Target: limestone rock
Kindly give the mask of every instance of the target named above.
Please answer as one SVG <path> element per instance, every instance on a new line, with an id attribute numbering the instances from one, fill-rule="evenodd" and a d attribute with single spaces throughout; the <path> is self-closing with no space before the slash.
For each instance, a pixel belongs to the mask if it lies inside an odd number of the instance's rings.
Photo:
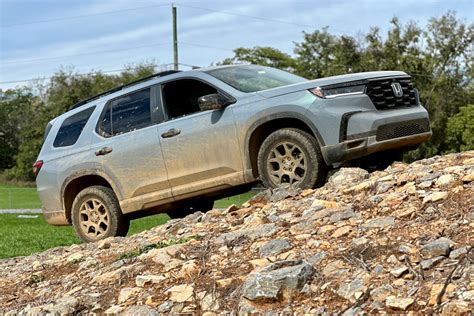
<path id="1" fill-rule="evenodd" d="M 432 258 L 438 256 L 445 256 L 449 255 L 451 245 L 453 245 L 453 242 L 447 238 L 443 237 L 440 238 L 429 243 L 423 246 L 420 251 L 421 255 L 425 258 Z"/>
<path id="2" fill-rule="evenodd" d="M 268 242 L 260 248 L 259 253 L 261 258 L 276 255 L 287 250 L 291 249 L 291 246 L 287 240 L 281 239 L 276 239 Z"/>
<path id="3" fill-rule="evenodd" d="M 142 289 L 137 287 L 135 288 L 125 288 L 121 289 L 119 295 L 118 299 L 118 303 L 123 303 L 127 301 L 129 299 L 142 291 Z"/>
<path id="4" fill-rule="evenodd" d="M 298 261 L 283 261 L 277 262 L 259 271 L 249 275 L 243 287 L 243 297 L 249 300 L 254 301 L 261 302 L 277 300 L 281 300 L 290 296 L 292 292 L 302 289 L 313 273 L 313 268 L 309 263 L 300 260 Z"/>
<path id="5" fill-rule="evenodd" d="M 186 302 L 192 300 L 194 291 L 194 287 L 192 285 L 186 284 L 182 284 L 180 285 L 174 286 L 167 290 L 165 293 L 169 293 L 170 295 L 169 299 L 173 302 L 180 303 Z"/>
<path id="6" fill-rule="evenodd" d="M 397 310 L 402 310 L 404 311 L 414 303 L 414 299 L 412 298 L 401 298 L 393 296 L 390 296 L 386 298 L 386 306 L 392 309 Z"/>

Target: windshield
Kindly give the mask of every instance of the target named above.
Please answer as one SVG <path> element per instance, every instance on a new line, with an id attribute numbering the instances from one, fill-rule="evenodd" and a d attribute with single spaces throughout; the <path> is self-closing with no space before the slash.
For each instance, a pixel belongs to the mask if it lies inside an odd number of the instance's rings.
<path id="1" fill-rule="evenodd" d="M 246 66 L 241 66 L 220 68 L 208 71 L 209 74 L 238 90 L 246 93 L 260 91 L 292 84 L 307 81 L 306 79 L 278 69 L 268 67 L 252 65 L 244 65 Z"/>

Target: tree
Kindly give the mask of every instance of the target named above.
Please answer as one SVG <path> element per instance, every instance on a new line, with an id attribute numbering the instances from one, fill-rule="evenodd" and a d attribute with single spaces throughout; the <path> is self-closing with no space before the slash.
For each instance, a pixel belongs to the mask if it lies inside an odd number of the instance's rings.
<path id="1" fill-rule="evenodd" d="M 61 70 L 54 74 L 49 83 L 45 85 L 45 93 L 41 97 L 32 95 L 31 90 L 12 90 L 5 92 L 5 96 L 10 96 L 10 100 L 5 104 L 10 105 L 8 113 L 16 113 L 15 120 L 9 120 L 10 124 L 5 124 L 5 129 L 11 131 L 3 137 L 0 134 L 0 144 L 12 144 L 5 147 L 5 155 L 0 150 L 0 155 L 4 155 L 10 158 L 3 168 L 12 167 L 12 158 L 15 166 L 7 171 L 7 178 L 23 180 L 34 180 L 32 166 L 36 159 L 43 142 L 45 128 L 49 121 L 67 111 L 76 103 L 117 86 L 122 85 L 155 73 L 155 63 L 145 63 L 137 66 L 130 65 L 121 73 L 117 75 L 94 72 L 84 75 L 65 70 Z M 2 107 L 0 114 L 0 120 L 4 112 Z M 21 107 L 21 111 L 16 110 Z"/>
<path id="2" fill-rule="evenodd" d="M 413 83 L 420 93 L 421 101 L 429 112 L 433 134 L 432 139 L 404 157 L 408 160 L 418 159 L 454 150 L 446 134 L 448 118 L 459 112 L 460 107 L 474 103 L 473 71 L 474 59 L 472 48 L 474 36 L 474 24 L 468 24 L 457 18 L 455 12 L 448 12 L 441 17 L 430 19 L 428 25 L 423 29 L 413 22 L 403 25 L 395 16 L 390 22 L 391 26 L 386 35 L 382 36 L 378 28 L 373 28 L 364 36 L 355 38 L 347 35 L 333 35 L 325 28 L 309 33 L 303 32 L 303 41 L 295 43 L 294 57 L 285 54 L 285 58 L 292 61 L 293 72 L 309 79 L 354 72 L 385 70 L 401 70 L 411 75 Z M 281 54 L 264 54 L 256 48 L 250 49 L 240 48 L 235 50 L 235 56 L 225 61 L 230 62 L 244 60 L 248 62 L 259 63 L 285 69 L 280 66 Z"/>
<path id="3" fill-rule="evenodd" d="M 461 107 L 459 112 L 455 115 L 448 119 L 446 132 L 447 140 L 451 145 L 450 151 L 454 152 L 468 150 L 474 150 L 474 105 L 471 104 L 464 107 Z"/>
<path id="4" fill-rule="evenodd" d="M 312 33 L 303 33 L 304 40 L 300 43 L 296 43 L 294 51 L 297 57 L 297 74 L 310 79 L 352 72 L 357 72 L 363 70 L 360 63 L 361 59 L 361 53 L 358 42 L 352 37 L 343 35 L 339 37 L 328 32 L 328 27 L 321 30 L 317 30 Z"/>
<path id="5" fill-rule="evenodd" d="M 238 48 L 234 50 L 235 57 L 230 58 L 226 59 L 219 64 L 225 65 L 226 64 L 231 64 L 240 63 L 244 62 L 249 63 L 272 67 L 288 71 L 293 72 L 295 71 L 296 63 L 295 59 L 277 49 L 270 47 L 260 47 L 259 46 L 252 48 Z"/>
<path id="6" fill-rule="evenodd" d="M 23 88 L 18 88 L 20 89 L 8 90 L 3 94 L 0 106 L 0 122 L 3 122 L 0 126 L 0 170 L 11 168 L 15 163 L 16 154 L 18 154 L 20 142 L 20 133 L 24 126 L 28 123 L 32 116 L 33 105 L 36 99 L 29 89 Z"/>

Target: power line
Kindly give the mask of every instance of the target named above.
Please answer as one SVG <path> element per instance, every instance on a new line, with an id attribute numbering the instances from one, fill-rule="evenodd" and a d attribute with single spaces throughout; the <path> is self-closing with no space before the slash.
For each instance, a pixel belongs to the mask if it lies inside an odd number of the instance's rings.
<path id="1" fill-rule="evenodd" d="M 199 44 L 186 42 L 179 41 L 178 43 L 181 44 L 191 46 L 206 48 L 220 50 L 228 51 L 233 52 L 234 50 L 226 48 L 211 46 Z"/>
<path id="2" fill-rule="evenodd" d="M 204 11 L 220 13 L 230 15 L 248 18 L 270 22 L 278 23 L 283 24 L 299 26 L 313 28 L 315 29 L 322 28 L 314 25 L 303 24 L 301 23 L 296 23 L 291 21 L 275 19 L 263 17 L 249 15 L 238 13 L 228 11 L 224 11 L 206 8 L 188 5 L 184 4 L 179 4 L 179 3 L 175 5 L 179 6 L 186 7 Z M 357 34 L 353 32 L 352 32 L 334 29 L 330 29 L 336 32 L 342 33 Z"/>
<path id="3" fill-rule="evenodd" d="M 14 60 L 3 62 L 0 63 L 4 65 L 7 64 L 28 63 L 40 61 L 60 59 L 64 58 L 81 56 L 112 53 L 116 52 L 133 50 L 141 48 L 145 48 L 150 47 L 166 45 L 171 44 L 169 43 L 156 43 L 154 44 L 144 45 L 121 49 L 106 50 L 102 51 L 98 51 L 87 53 L 75 54 L 50 57 L 42 58 L 30 59 Z"/>
<path id="4" fill-rule="evenodd" d="M 110 11 L 101 12 L 93 14 L 89 14 L 49 19 L 33 21 L 29 22 L 17 23 L 5 25 L 0 26 L 0 28 L 7 28 L 26 25 L 55 22 L 66 20 L 83 18 L 88 17 L 105 15 L 145 9 L 166 6 L 170 5 L 172 3 L 165 3 L 161 4 L 139 7 Z M 200 10 L 236 16 L 277 23 L 312 28 L 316 29 L 321 28 L 317 26 L 313 25 L 298 23 L 290 21 L 250 15 L 227 11 L 224 11 L 213 9 L 178 3 L 174 5 L 184 7 Z M 356 35 L 356 33 L 348 31 L 335 29 L 330 30 L 341 33 L 345 33 L 352 34 Z"/>
<path id="5" fill-rule="evenodd" d="M 90 75 L 94 73 L 110 73 L 128 70 L 133 69 L 137 69 L 140 67 L 134 67 L 130 68 L 124 68 L 112 70 L 100 71 L 93 72 L 95 71 L 93 71 L 86 73 L 72 74 L 75 76 L 85 76 Z M 20 83 L 25 82 L 29 82 L 39 80 L 49 80 L 53 78 L 54 78 L 54 76 L 52 77 L 41 77 L 26 79 L 19 80 L 9 81 L 0 82 L 0 84 Z M 172 65 L 174 63 L 167 63 L 163 64 L 155 65 L 156 67 L 160 67 Z"/>
<path id="6" fill-rule="evenodd" d="M 56 18 L 27 22 L 10 24 L 6 25 L 1 25 L 0 28 L 7 28 L 26 25 L 45 23 L 55 22 L 60 21 L 73 19 L 77 19 L 87 17 L 105 15 L 118 13 L 145 9 L 158 7 L 167 6 L 171 4 L 169 3 L 165 3 L 163 4 L 154 5 L 139 7 L 132 8 L 110 11 L 100 12 L 98 13 L 81 15 L 65 17 L 60 18 Z"/>
<path id="7" fill-rule="evenodd" d="M 76 57 L 83 56 L 104 54 L 125 51 L 133 50 L 143 48 L 158 46 L 166 45 L 170 45 L 172 43 L 169 42 L 165 43 L 156 43 L 148 45 L 134 46 L 134 47 L 119 49 L 108 50 L 98 51 L 87 53 L 75 54 L 50 57 L 32 59 L 10 60 L 5 61 L 0 63 L 0 65 L 5 65 L 23 63 L 32 63 L 49 60 L 53 60 L 72 57 Z M 225 48 L 203 45 L 194 43 L 182 42 L 177 42 L 180 44 L 205 48 L 212 49 L 228 51 L 234 52 L 232 51 L 234 50 Z"/>

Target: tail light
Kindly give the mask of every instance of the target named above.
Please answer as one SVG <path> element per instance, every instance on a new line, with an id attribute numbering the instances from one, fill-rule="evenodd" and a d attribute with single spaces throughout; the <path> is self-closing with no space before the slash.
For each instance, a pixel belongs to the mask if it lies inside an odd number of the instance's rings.
<path id="1" fill-rule="evenodd" d="M 37 176 L 40 170 L 43 165 L 43 161 L 41 160 L 37 161 L 33 164 L 33 171 L 35 175 L 35 177 Z"/>

